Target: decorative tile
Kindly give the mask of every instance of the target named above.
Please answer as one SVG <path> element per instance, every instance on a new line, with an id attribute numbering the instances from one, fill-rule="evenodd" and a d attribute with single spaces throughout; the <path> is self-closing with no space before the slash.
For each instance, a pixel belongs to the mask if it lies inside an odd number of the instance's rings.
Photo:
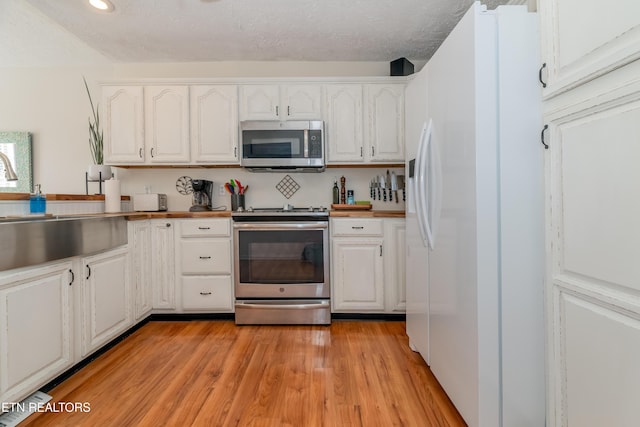
<path id="1" fill-rule="evenodd" d="M 289 176 L 291 175 L 287 175 L 276 185 L 276 189 L 277 189 L 288 199 L 292 197 L 300 188 L 300 186 L 294 179 Z"/>

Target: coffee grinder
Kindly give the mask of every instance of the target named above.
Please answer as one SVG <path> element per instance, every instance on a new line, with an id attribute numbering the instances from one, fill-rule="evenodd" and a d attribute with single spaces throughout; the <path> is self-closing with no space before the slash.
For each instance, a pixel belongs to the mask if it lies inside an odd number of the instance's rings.
<path id="1" fill-rule="evenodd" d="M 193 191 L 193 195 L 192 206 L 189 210 L 193 212 L 202 211 L 208 211 L 212 210 L 213 181 L 197 179 L 193 179 L 191 183 Z"/>

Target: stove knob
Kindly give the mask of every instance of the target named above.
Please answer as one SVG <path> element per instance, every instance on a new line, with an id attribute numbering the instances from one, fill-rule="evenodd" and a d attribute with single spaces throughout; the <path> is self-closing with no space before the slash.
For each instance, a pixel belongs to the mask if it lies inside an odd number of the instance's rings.
<path id="1" fill-rule="evenodd" d="M 246 211 L 249 212 L 253 212 L 254 210 L 252 206 L 249 206 Z"/>
<path id="2" fill-rule="evenodd" d="M 325 207 L 321 206 L 318 208 L 320 212 L 324 212 L 328 209 Z"/>
<path id="3" fill-rule="evenodd" d="M 308 209 L 309 212 L 313 212 L 314 210 L 314 208 L 310 206 Z"/>

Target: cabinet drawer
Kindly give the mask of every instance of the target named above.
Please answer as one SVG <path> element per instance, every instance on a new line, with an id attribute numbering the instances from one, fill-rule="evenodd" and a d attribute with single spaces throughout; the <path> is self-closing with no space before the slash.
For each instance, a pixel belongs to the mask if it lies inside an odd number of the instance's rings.
<path id="1" fill-rule="evenodd" d="M 383 221 L 380 219 L 368 219 L 364 218 L 360 219 L 334 219 L 331 224 L 333 236 L 383 236 Z"/>
<path id="2" fill-rule="evenodd" d="M 180 229 L 182 237 L 196 237 L 219 236 L 230 236 L 230 221 L 227 219 L 201 219 L 196 220 L 186 220 L 180 221 Z"/>
<path id="3" fill-rule="evenodd" d="M 182 295 L 183 309 L 188 310 L 217 310 L 232 311 L 233 307 L 232 286 L 231 276 L 204 276 L 182 277 Z"/>
<path id="4" fill-rule="evenodd" d="M 189 239 L 181 241 L 181 265 L 183 274 L 230 274 L 231 270 L 230 245 L 230 240 L 220 239 Z"/>

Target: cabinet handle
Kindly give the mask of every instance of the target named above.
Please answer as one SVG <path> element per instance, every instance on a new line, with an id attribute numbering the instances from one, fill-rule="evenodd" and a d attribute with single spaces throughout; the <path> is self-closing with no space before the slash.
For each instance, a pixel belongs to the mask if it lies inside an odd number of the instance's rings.
<path id="1" fill-rule="evenodd" d="M 544 139 L 545 132 L 548 128 L 548 124 L 547 126 L 546 123 L 542 130 L 540 136 L 542 145 L 547 149 L 549 148 L 549 144 L 545 142 L 545 137 Z"/>
<path id="2" fill-rule="evenodd" d="M 290 106 L 287 106 L 287 115 L 290 116 Z"/>
<path id="3" fill-rule="evenodd" d="M 87 263 L 86 267 L 87 269 L 87 273 L 86 280 L 88 280 L 90 278 L 91 274 L 91 269 L 89 265 Z"/>
<path id="4" fill-rule="evenodd" d="M 372 146 L 371 149 L 371 154 L 373 158 L 375 155 L 375 147 Z"/>
<path id="5" fill-rule="evenodd" d="M 198 257 L 202 260 L 211 259 L 211 256 L 200 256 Z"/>
<path id="6" fill-rule="evenodd" d="M 276 106 L 276 111 L 275 109 L 276 113 L 276 116 L 279 116 L 279 106 Z"/>
<path id="7" fill-rule="evenodd" d="M 142 148 L 139 148 L 139 158 L 141 158 L 142 160 L 143 154 L 142 156 L 143 150 Z"/>
<path id="8" fill-rule="evenodd" d="M 352 226 L 351 228 L 355 230 L 360 230 L 365 228 L 362 226 Z"/>
<path id="9" fill-rule="evenodd" d="M 154 148 L 151 148 L 150 152 L 152 159 L 154 156 Z"/>
<path id="10" fill-rule="evenodd" d="M 71 274 L 71 279 L 69 283 L 69 287 L 70 286 L 74 283 L 75 279 L 75 275 L 72 269 L 69 269 L 69 273 Z"/>
<path id="11" fill-rule="evenodd" d="M 237 147 L 234 147 L 234 157 L 237 157 Z"/>
<path id="12" fill-rule="evenodd" d="M 380 256 L 384 255 L 383 254 L 383 245 L 380 245 Z"/>
<path id="13" fill-rule="evenodd" d="M 361 145 L 360 150 L 360 157 L 363 157 L 363 148 Z"/>
<path id="14" fill-rule="evenodd" d="M 211 292 L 200 292 L 200 295 L 207 296 L 207 295 L 211 295 L 213 293 Z"/>
<path id="15" fill-rule="evenodd" d="M 211 228 L 209 227 L 203 227 L 199 226 L 198 229 L 201 230 L 208 230 Z"/>
<path id="16" fill-rule="evenodd" d="M 171 223 L 167 223 L 164 225 L 168 228 L 171 227 Z"/>
<path id="17" fill-rule="evenodd" d="M 546 88 L 547 86 L 546 82 L 543 81 L 542 76 L 543 70 L 546 68 L 547 64 L 545 63 L 544 62 L 539 70 L 539 80 L 542 85 L 543 88 Z"/>

